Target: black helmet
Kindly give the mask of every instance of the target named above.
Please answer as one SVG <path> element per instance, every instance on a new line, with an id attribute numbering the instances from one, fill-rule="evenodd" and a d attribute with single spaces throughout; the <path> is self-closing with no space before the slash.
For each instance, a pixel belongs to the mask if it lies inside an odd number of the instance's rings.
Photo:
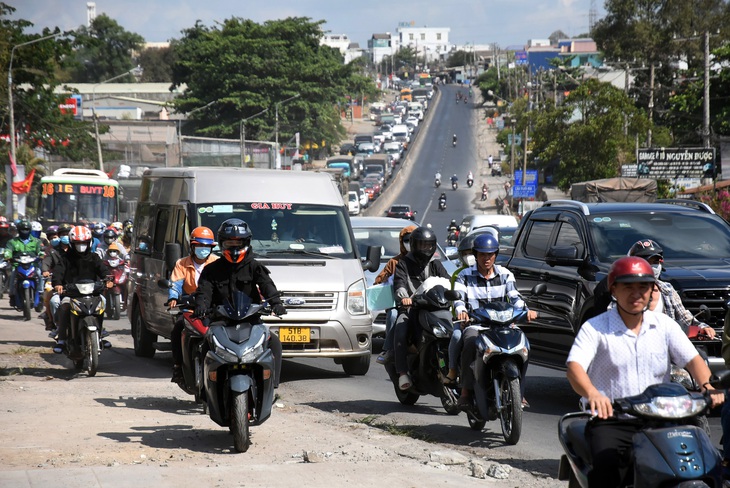
<path id="1" fill-rule="evenodd" d="M 430 228 L 424 227 L 419 227 L 412 232 L 410 238 L 410 246 L 411 252 L 415 258 L 420 264 L 424 264 L 428 263 L 434 254 L 437 248 L 437 239 L 435 233 Z"/>
<path id="2" fill-rule="evenodd" d="M 116 231 L 112 228 L 107 228 L 103 233 L 103 238 L 104 242 L 108 245 L 116 241 L 118 237 L 118 235 Z"/>
<path id="3" fill-rule="evenodd" d="M 240 219 L 232 218 L 223 222 L 218 229 L 217 239 L 222 251 L 223 257 L 231 263 L 240 263 L 244 258 L 250 246 L 252 234 L 247 223 Z"/>
<path id="4" fill-rule="evenodd" d="M 20 237 L 24 239 L 28 238 L 31 232 L 31 223 L 27 220 L 24 219 L 19 221 L 16 225 L 16 228 Z"/>
<path id="5" fill-rule="evenodd" d="M 634 256 L 641 257 L 647 260 L 653 257 L 657 256 L 661 259 L 663 259 L 663 249 L 654 241 L 650 239 L 642 239 L 633 244 L 628 253 L 629 256 Z"/>
<path id="6" fill-rule="evenodd" d="M 58 226 L 58 232 L 59 236 L 63 236 L 68 235 L 72 228 L 73 227 L 69 224 L 67 223 L 63 223 Z"/>

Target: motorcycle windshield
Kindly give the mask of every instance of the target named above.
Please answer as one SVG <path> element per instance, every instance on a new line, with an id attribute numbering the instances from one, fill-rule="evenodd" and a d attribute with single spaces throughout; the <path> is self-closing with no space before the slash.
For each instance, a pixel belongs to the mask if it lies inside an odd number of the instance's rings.
<path id="1" fill-rule="evenodd" d="M 246 294 L 239 290 L 234 290 L 231 295 L 227 298 L 225 303 L 217 307 L 217 312 L 222 316 L 234 321 L 241 321 L 247 317 L 256 313 L 261 307 L 260 305 L 252 303 L 251 298 Z"/>

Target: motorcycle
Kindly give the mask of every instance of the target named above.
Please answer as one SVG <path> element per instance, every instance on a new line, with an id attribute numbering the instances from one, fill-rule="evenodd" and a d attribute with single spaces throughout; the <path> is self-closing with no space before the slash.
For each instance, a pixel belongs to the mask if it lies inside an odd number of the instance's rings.
<path id="1" fill-rule="evenodd" d="M 474 182 L 473 178 L 468 178 L 467 181 L 467 185 L 470 189 L 473 185 L 473 181 Z"/>
<path id="2" fill-rule="evenodd" d="M 34 253 L 23 252 L 13 258 L 13 262 L 16 263 L 15 270 L 15 295 L 11 296 L 10 305 L 20 311 L 23 311 L 24 320 L 31 320 L 31 310 L 34 309 L 38 312 L 42 311 L 43 304 L 41 298 L 41 291 L 39 287 L 39 276 L 40 271 L 38 265 L 40 259 Z"/>
<path id="3" fill-rule="evenodd" d="M 488 198 L 488 190 L 486 189 L 484 189 L 482 190 L 481 201 L 486 201 Z"/>
<path id="4" fill-rule="evenodd" d="M 106 286 L 106 281 L 80 280 L 76 283 L 64 285 L 64 295 L 71 299 L 71 310 L 68 328 L 66 346 L 64 350 L 67 357 L 72 360 L 77 370 L 86 369 L 89 376 L 95 376 L 98 369 L 100 353 L 102 349 L 112 347 L 109 342 L 101 340 L 103 329 L 104 303 L 101 297 Z"/>
<path id="5" fill-rule="evenodd" d="M 399 386 L 399 374 L 392 359 L 384 364 L 386 370 L 393 384 L 397 400 L 404 405 L 414 405 L 421 395 L 432 395 L 440 398 L 443 407 L 448 414 L 456 415 L 460 412 L 457 406 L 458 390 L 443 384 L 443 379 L 448 373 L 448 348 L 453 329 L 451 307 L 453 300 L 459 299 L 459 293 L 450 289 L 450 283 L 448 279 L 437 277 L 431 277 L 426 279 L 413 296 L 411 316 L 417 318 L 419 330 L 417 342 L 414 344 L 416 351 L 408 350 L 407 363 L 413 385 L 407 390 L 401 390 Z"/>
<path id="6" fill-rule="evenodd" d="M 448 231 L 448 235 L 446 241 L 446 245 L 449 246 L 456 246 L 456 244 L 458 240 L 459 235 L 459 231 L 457 230 L 450 230 L 452 231 Z"/>
<path id="7" fill-rule="evenodd" d="M 455 147 L 456 145 L 456 141 L 457 143 L 456 139 L 452 139 L 452 147 Z"/>
<path id="8" fill-rule="evenodd" d="M 128 269 L 126 261 L 119 257 L 112 258 L 106 257 L 103 262 L 107 267 L 109 271 L 109 280 L 113 282 L 113 287 L 105 289 L 104 293 L 107 304 L 106 314 L 107 318 L 114 320 L 119 320 L 122 307 L 122 297 L 123 289 L 126 285 L 128 273 Z"/>
<path id="9" fill-rule="evenodd" d="M 441 182 L 440 178 L 435 178 L 434 184 L 436 188 L 439 188 L 441 184 Z"/>
<path id="10" fill-rule="evenodd" d="M 5 248 L 0 248 L 0 299 L 2 299 L 4 295 L 8 290 L 9 281 L 11 268 L 9 262 L 5 260 L 4 255 Z"/>
<path id="11" fill-rule="evenodd" d="M 507 444 L 514 445 L 519 441 L 522 429 L 522 398 L 521 379 L 529 359 L 529 341 L 517 324 L 527 318 L 527 310 L 514 308 L 512 304 L 502 301 L 488 302 L 482 307 L 469 312 L 470 326 L 479 326 L 481 330 L 477 342 L 477 358 L 471 366 L 474 371 L 475 383 L 471 403 L 466 410 L 469 427 L 480 432 L 488 420 L 499 419 L 503 436 Z M 533 288 L 532 295 L 539 295 L 545 292 L 547 287 L 543 282 Z"/>
<path id="12" fill-rule="evenodd" d="M 238 290 L 234 290 L 229 300 L 215 308 L 211 315 L 211 321 L 205 334 L 207 352 L 204 358 L 203 373 L 203 394 L 210 418 L 220 426 L 229 427 L 234 437 L 234 448 L 239 452 L 245 452 L 250 445 L 249 426 L 262 424 L 271 414 L 274 392 L 275 361 L 268 344 L 269 338 L 268 328 L 261 322 L 252 322 L 253 315 L 270 314 L 267 303 L 253 304 L 247 295 Z"/>
<path id="13" fill-rule="evenodd" d="M 704 430 L 687 422 L 709 411 L 711 406 L 709 394 L 690 392 L 679 383 L 662 383 L 647 387 L 642 394 L 612 401 L 615 414 L 628 414 L 637 418 L 642 424 L 641 430 L 634 435 L 630 466 L 633 473 L 633 488 L 665 486 L 723 486 L 722 471 L 722 457 Z M 585 434 L 585 428 L 592 415 L 588 412 L 567 413 L 559 420 L 558 427 L 559 438 L 565 452 L 561 457 L 558 476 L 559 480 L 569 480 L 569 487 L 588 487 L 588 474 L 592 467 L 590 457 L 590 445 Z M 730 371 L 725 371 L 711 378 L 710 384 L 718 390 L 730 387 Z"/>
<path id="14" fill-rule="evenodd" d="M 438 208 L 440 211 L 444 211 L 446 208 L 446 201 L 444 200 L 439 200 L 438 207 Z"/>
<path id="15" fill-rule="evenodd" d="M 457 190 L 458 186 L 458 182 L 456 180 L 452 180 L 452 190 Z"/>

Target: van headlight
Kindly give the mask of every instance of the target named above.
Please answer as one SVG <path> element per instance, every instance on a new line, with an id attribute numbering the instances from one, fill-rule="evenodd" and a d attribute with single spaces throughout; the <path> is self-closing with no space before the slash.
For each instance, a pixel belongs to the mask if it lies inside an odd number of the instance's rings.
<path id="1" fill-rule="evenodd" d="M 350 286 L 347 291 L 346 306 L 348 312 L 353 315 L 358 315 L 365 314 L 367 310 L 366 307 L 365 284 L 364 280 L 359 280 Z"/>

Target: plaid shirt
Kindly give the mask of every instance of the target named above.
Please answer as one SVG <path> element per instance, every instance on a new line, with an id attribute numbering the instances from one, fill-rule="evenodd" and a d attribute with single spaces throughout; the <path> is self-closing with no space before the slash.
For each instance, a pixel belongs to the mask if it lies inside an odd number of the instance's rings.
<path id="1" fill-rule="evenodd" d="M 690 311 L 685 308 L 678 293 L 670 283 L 659 280 L 657 280 L 657 284 L 661 293 L 663 308 L 662 312 L 672 318 L 679 324 L 683 331 L 687 334 L 691 325 L 696 325 L 703 329 L 710 326 L 697 320 Z"/>
<path id="2" fill-rule="evenodd" d="M 488 279 L 483 278 L 476 265 L 462 270 L 457 277 L 456 281 L 466 286 L 467 290 L 466 300 L 473 309 L 479 308 L 484 304 L 493 301 L 506 301 L 513 304 L 517 308 L 527 309 L 525 302 L 516 288 L 515 276 L 507 268 L 494 264 L 492 277 Z M 459 300 L 454 302 L 455 311 L 459 313 L 467 310 L 465 301 Z"/>

